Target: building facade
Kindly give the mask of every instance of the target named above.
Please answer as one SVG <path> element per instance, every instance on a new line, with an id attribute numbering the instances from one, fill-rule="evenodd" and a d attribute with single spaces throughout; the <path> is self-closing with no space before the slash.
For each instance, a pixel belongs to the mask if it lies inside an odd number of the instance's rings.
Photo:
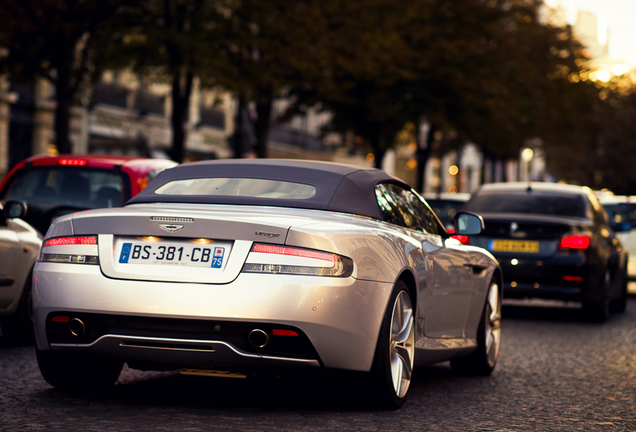
<path id="1" fill-rule="evenodd" d="M 82 105 L 73 107 L 71 115 L 70 136 L 73 154 L 117 154 L 167 158 L 172 138 L 170 119 L 172 109 L 169 84 L 145 83 L 129 71 L 106 72 L 102 79 L 83 100 Z M 28 85 L 5 82 L 0 80 L 0 179 L 14 165 L 33 154 L 56 154 L 54 130 L 55 106 L 54 90 L 48 82 L 40 80 Z M 233 157 L 230 142 L 234 129 L 237 104 L 231 94 L 201 88 L 195 79 L 186 120 L 186 161 Z M 312 109 L 303 116 L 297 116 L 284 125 L 273 125 L 270 130 L 268 146 L 269 157 L 327 160 L 368 165 L 364 158 L 343 150 L 344 140 L 331 136 L 323 137 L 322 128 L 331 119 L 328 115 Z M 249 124 L 252 119 L 248 109 L 247 116 L 245 157 L 253 156 L 254 135 Z M 286 107 L 285 101 L 276 101 L 273 115 L 281 113 Z"/>

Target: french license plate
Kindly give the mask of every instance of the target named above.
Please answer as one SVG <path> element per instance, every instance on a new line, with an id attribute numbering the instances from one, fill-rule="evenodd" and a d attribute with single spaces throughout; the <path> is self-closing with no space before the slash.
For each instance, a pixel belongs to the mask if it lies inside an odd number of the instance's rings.
<path id="1" fill-rule="evenodd" d="M 226 247 L 222 246 L 192 244 L 185 242 L 163 242 L 150 244 L 142 242 L 127 241 L 121 243 L 118 261 L 121 264 L 150 264 L 173 265 L 217 268 L 221 268 L 226 254 Z"/>
<path id="2" fill-rule="evenodd" d="M 508 252 L 531 253 L 539 253 L 540 243 L 539 241 L 511 240 L 492 240 L 490 249 L 495 252 Z"/>

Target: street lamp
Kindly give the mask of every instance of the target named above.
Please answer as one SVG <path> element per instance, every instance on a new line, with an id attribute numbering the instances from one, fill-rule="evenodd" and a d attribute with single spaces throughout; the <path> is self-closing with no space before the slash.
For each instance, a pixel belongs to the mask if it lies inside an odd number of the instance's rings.
<path id="1" fill-rule="evenodd" d="M 530 174 L 531 160 L 532 162 L 534 151 L 530 148 L 526 148 L 522 151 L 521 156 L 521 158 L 525 165 L 525 171 L 524 169 L 525 179 L 523 180 L 531 180 Z"/>

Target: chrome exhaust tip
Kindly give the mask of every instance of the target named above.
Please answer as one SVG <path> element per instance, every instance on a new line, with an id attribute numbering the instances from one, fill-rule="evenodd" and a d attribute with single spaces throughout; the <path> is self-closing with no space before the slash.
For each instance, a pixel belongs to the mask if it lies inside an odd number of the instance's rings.
<path id="1" fill-rule="evenodd" d="M 85 324 L 78 318 L 73 318 L 73 319 L 69 321 L 69 329 L 70 331 L 73 335 L 78 337 L 84 335 L 86 328 L 85 329 Z"/>
<path id="2" fill-rule="evenodd" d="M 254 329 L 249 333 L 248 338 L 249 342 L 254 346 L 258 348 L 264 348 L 269 342 L 269 335 L 264 331 L 260 329 Z"/>

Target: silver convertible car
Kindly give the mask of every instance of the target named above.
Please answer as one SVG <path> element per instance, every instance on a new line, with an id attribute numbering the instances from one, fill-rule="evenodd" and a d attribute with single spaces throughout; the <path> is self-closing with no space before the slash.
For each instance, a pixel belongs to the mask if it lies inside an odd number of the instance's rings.
<path id="1" fill-rule="evenodd" d="M 489 375 L 494 369 L 499 353 L 502 276 L 497 262 L 485 249 L 462 245 L 449 235 L 424 200 L 408 185 L 380 170 L 317 162 L 264 159 L 207 161 L 180 165 L 159 174 L 146 189 L 119 208 L 86 211 L 58 218 L 48 231 L 34 273 L 33 295 L 38 364 L 45 379 L 55 387 L 80 390 L 109 386 L 116 382 L 125 361 L 130 368 L 145 370 L 175 370 L 190 374 L 249 375 L 265 370 L 305 368 L 367 372 L 365 382 L 375 395 L 373 400 L 388 409 L 400 406 L 407 394 L 414 367 L 450 360 L 453 369 L 466 374 Z M 479 215 L 461 213 L 456 216 L 457 235 L 478 234 L 484 227 Z"/>

